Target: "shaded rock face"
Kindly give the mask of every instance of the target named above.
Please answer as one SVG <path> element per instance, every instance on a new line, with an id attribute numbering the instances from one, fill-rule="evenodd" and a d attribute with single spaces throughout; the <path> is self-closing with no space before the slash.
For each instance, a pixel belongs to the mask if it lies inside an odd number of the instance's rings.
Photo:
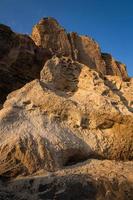
<path id="1" fill-rule="evenodd" d="M 25 199 L 28 200 L 29 198 L 35 200 L 42 199 L 40 200 L 48 199 L 53 200 L 51 199 L 60 200 L 60 199 L 67 200 L 71 200 L 69 199 L 76 200 L 108 200 L 108 199 L 115 200 L 133 200 L 133 194 L 132 173 L 133 163 L 126 162 L 124 163 L 120 163 L 113 161 L 105 161 L 91 160 L 80 165 L 74 166 L 73 167 L 58 171 L 55 173 L 32 177 L 17 179 L 8 183 L 0 183 L 0 199 L 3 200 L 7 199 L 10 200 L 16 200 L 20 199 L 21 200 Z"/>
<path id="2" fill-rule="evenodd" d="M 74 59 L 88 66 L 102 74 L 106 74 L 105 63 L 101 56 L 101 53 L 99 45 L 93 39 L 86 36 L 79 36 L 79 35 L 75 33 L 72 33 L 68 34 L 69 38 L 72 48 L 73 55 Z"/>
<path id="3" fill-rule="evenodd" d="M 118 76 L 122 78 L 123 80 L 127 80 L 128 79 L 128 75 L 126 70 L 126 66 L 123 64 L 115 60 L 111 55 L 106 53 L 102 53 L 102 57 L 104 60 L 106 64 L 106 75 Z"/>
<path id="4" fill-rule="evenodd" d="M 7 94 L 14 90 L 19 88 L 23 86 L 26 83 L 38 77 L 39 79 L 39 74 L 42 67 L 47 59 L 50 58 L 51 53 L 47 50 L 39 48 L 35 45 L 31 38 L 27 35 L 16 34 L 8 27 L 4 25 L 0 25 L 0 103 L 3 103 L 6 98 Z"/>

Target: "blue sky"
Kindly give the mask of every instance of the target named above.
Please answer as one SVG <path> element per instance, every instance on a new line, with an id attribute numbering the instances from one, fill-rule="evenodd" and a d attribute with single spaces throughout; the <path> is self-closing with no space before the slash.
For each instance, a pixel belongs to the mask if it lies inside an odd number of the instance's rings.
<path id="1" fill-rule="evenodd" d="M 9 25 L 14 31 L 24 33 L 31 33 L 32 26 L 40 20 L 43 17 L 51 16 L 55 18 L 65 27 L 67 31 L 73 31 L 93 37 L 100 45 L 102 52 L 106 52 L 111 53 L 114 57 L 127 65 L 128 72 L 130 76 L 133 76 L 133 0 L 0 0 L 0 22 Z"/>

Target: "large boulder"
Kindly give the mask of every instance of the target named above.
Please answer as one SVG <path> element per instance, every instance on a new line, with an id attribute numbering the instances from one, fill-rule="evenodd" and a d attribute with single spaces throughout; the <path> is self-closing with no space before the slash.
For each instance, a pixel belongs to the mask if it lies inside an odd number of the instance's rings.
<path id="1" fill-rule="evenodd" d="M 54 57 L 51 60 L 47 61 L 41 73 L 41 81 L 35 80 L 27 84 L 22 88 L 8 95 L 7 101 L 5 102 L 4 107 L 0 112 L 0 132 L 1 136 L 0 141 L 0 175 L 12 177 L 18 174 L 30 174 L 44 168 L 47 171 L 51 171 L 91 158 L 125 160 L 132 160 L 133 156 L 133 114 L 130 105 L 127 106 L 128 98 L 124 97 L 120 89 L 113 88 L 110 81 L 107 76 L 105 80 L 100 78 L 99 74 L 86 66 L 70 59 Z M 129 83 L 128 87 L 132 87 L 132 83 Z M 131 91 L 126 89 L 126 94 Z"/>

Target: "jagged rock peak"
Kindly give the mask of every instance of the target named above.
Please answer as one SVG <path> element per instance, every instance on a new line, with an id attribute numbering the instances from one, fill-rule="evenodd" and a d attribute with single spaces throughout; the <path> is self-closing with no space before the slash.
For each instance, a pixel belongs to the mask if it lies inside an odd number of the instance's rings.
<path id="1" fill-rule="evenodd" d="M 35 42 L 37 46 L 41 46 L 45 48 L 50 49 L 53 54 L 63 55 L 67 56 L 71 55 L 71 47 L 68 39 L 67 34 L 65 31 L 54 18 L 48 17 L 49 18 L 44 18 L 39 21 L 39 23 L 34 26 L 32 32 L 31 36 L 34 41 Z"/>
<path id="2" fill-rule="evenodd" d="M 115 60 L 111 55 L 103 53 L 101 53 L 100 47 L 97 42 L 93 39 L 87 36 L 78 35 L 78 34 L 74 32 L 70 33 L 67 33 L 63 27 L 57 22 L 57 20 L 51 17 L 47 17 L 49 18 L 42 18 L 33 28 L 31 36 L 37 46 L 49 49 L 52 53 L 53 55 L 62 56 L 67 56 L 72 59 L 86 65 L 91 68 L 95 70 L 101 74 L 104 75 L 120 76 L 123 80 L 127 80 L 128 76 L 125 65 Z"/>
<path id="3" fill-rule="evenodd" d="M 88 66 L 94 69 L 103 74 L 107 73 L 106 72 L 105 67 L 105 63 L 101 56 L 100 48 L 98 44 L 93 40 L 89 37 L 85 36 L 80 36 L 76 33 L 75 32 L 69 33 L 66 32 L 64 28 L 62 28 L 56 20 L 52 18 L 43 18 L 39 23 L 34 26 L 32 32 L 31 36 L 37 46 L 42 46 L 42 47 L 50 49 L 53 54 L 59 56 L 67 56 Z"/>
<path id="4" fill-rule="evenodd" d="M 50 29 L 52 27 L 53 28 L 58 28 L 56 27 L 63 29 L 55 18 L 51 17 L 45 17 L 41 19 L 38 23 L 38 25 L 42 25 L 46 27 L 46 25 L 47 27 L 48 25 Z M 51 31 L 55 31 L 52 29 L 51 29 Z M 51 24 L 51 27 L 50 28 L 50 26 Z"/>

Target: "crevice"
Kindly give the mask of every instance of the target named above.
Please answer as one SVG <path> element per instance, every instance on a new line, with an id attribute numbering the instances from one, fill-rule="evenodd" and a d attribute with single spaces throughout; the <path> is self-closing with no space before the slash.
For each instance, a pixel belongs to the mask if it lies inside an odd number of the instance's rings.
<path id="1" fill-rule="evenodd" d="M 73 154 L 75 155 L 70 156 L 66 162 L 65 162 L 64 166 L 69 166 L 74 165 L 78 163 L 84 162 L 84 161 L 88 160 L 88 156 L 82 156 L 78 154 Z"/>
<path id="2" fill-rule="evenodd" d="M 79 152 L 76 152 L 76 153 L 68 157 L 66 161 L 65 161 L 63 165 L 64 167 L 71 166 L 81 163 L 82 163 L 90 159 L 105 160 L 106 158 L 101 155 L 95 154 L 96 153 L 89 154 L 86 152 L 81 152 L 83 153 Z"/>

